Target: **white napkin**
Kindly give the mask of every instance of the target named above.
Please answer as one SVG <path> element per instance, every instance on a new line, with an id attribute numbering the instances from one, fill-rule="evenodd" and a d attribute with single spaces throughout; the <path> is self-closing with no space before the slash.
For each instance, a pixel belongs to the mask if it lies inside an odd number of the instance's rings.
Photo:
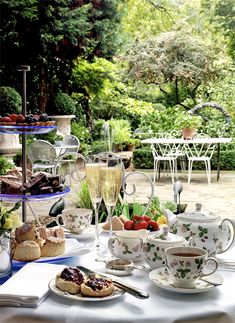
<path id="1" fill-rule="evenodd" d="M 66 267 L 65 265 L 61 265 L 42 263 L 29 263 L 23 267 L 14 275 L 9 279 L 2 285 L 0 287 L 0 305 L 5 306 L 15 306 L 32 307 L 36 307 L 42 302 L 49 292 L 48 284 L 56 275 Z"/>

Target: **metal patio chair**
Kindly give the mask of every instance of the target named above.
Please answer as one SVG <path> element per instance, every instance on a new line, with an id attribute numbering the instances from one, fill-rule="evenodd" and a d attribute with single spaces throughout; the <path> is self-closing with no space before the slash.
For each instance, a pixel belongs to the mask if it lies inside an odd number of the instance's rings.
<path id="1" fill-rule="evenodd" d="M 49 170 L 52 174 L 55 167 L 57 155 L 56 157 L 56 151 L 53 145 L 50 143 L 44 140 L 33 140 L 30 144 L 28 148 L 28 156 L 30 161 L 32 165 L 32 171 L 39 170 Z"/>

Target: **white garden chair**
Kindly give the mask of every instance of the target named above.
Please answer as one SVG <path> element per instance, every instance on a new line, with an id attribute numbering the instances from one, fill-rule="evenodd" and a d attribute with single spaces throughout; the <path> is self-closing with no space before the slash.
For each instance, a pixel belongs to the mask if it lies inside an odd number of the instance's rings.
<path id="1" fill-rule="evenodd" d="M 177 178 L 177 157 L 172 154 L 171 153 L 171 146 L 168 144 L 159 144 L 153 145 L 152 143 L 151 148 L 154 161 L 154 182 L 155 184 L 156 178 L 159 179 L 159 167 L 161 162 L 170 164 L 169 165 L 170 173 L 171 175 L 172 183 L 174 183 L 174 176 L 176 175 Z"/>
<path id="2" fill-rule="evenodd" d="M 213 155 L 215 147 L 215 144 L 211 144 L 208 140 L 208 143 L 191 143 L 185 144 L 185 151 L 188 161 L 188 184 L 191 181 L 193 164 L 195 162 L 203 162 L 205 165 L 206 173 L 208 182 L 210 185 L 211 179 L 211 159 Z M 202 134 L 197 134 L 197 138 L 208 138 L 206 135 Z"/>

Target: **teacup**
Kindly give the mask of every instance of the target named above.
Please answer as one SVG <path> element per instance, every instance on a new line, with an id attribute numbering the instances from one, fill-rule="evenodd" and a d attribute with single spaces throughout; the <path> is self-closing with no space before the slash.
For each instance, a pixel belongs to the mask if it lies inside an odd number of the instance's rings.
<path id="1" fill-rule="evenodd" d="M 167 266 L 169 273 L 174 280 L 175 281 L 174 285 L 178 287 L 193 288 L 195 285 L 196 280 L 201 278 L 212 274 L 216 271 L 218 267 L 218 263 L 216 259 L 208 256 L 208 252 L 201 248 L 190 247 L 184 246 L 186 247 L 180 246 L 182 247 L 171 247 L 166 249 L 165 251 Z M 207 268 L 208 263 L 213 264 L 213 268 Z"/>
<path id="2" fill-rule="evenodd" d="M 140 230 L 136 231 L 120 231 L 116 232 L 116 236 L 109 238 L 108 245 L 109 250 L 113 256 L 117 257 L 118 258 L 129 259 L 134 261 L 138 261 L 143 260 L 143 250 L 144 240 L 147 236 L 147 230 Z"/>
<path id="3" fill-rule="evenodd" d="M 81 233 L 82 231 L 90 226 L 92 221 L 92 211 L 91 209 L 79 208 L 71 208 L 69 209 L 65 209 L 62 211 L 62 215 L 58 215 L 55 219 L 58 225 L 62 224 L 61 223 L 60 219 L 62 219 L 63 224 L 66 229 L 73 233 Z"/>

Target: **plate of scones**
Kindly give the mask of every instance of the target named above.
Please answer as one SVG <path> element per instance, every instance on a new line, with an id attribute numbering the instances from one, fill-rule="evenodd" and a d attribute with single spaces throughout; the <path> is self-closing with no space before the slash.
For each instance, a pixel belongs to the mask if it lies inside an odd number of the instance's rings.
<path id="1" fill-rule="evenodd" d="M 84 249 L 83 245 L 74 239 L 66 239 L 63 228 L 61 227 L 45 228 L 47 227 L 37 227 L 31 223 L 24 223 L 23 225 L 15 230 L 14 237 L 11 241 L 11 245 L 12 263 L 13 269 L 19 269 L 27 263 L 30 262 L 52 262 L 65 259 L 81 253 Z"/>
<path id="2" fill-rule="evenodd" d="M 112 279 L 104 277 L 96 276 L 92 277 L 88 277 L 79 269 L 75 267 L 65 267 L 63 271 L 57 274 L 56 278 L 50 281 L 49 286 L 50 290 L 55 294 L 72 300 L 81 301 L 102 301 L 114 299 L 121 296 L 126 292 L 118 288 L 113 284 Z"/>

